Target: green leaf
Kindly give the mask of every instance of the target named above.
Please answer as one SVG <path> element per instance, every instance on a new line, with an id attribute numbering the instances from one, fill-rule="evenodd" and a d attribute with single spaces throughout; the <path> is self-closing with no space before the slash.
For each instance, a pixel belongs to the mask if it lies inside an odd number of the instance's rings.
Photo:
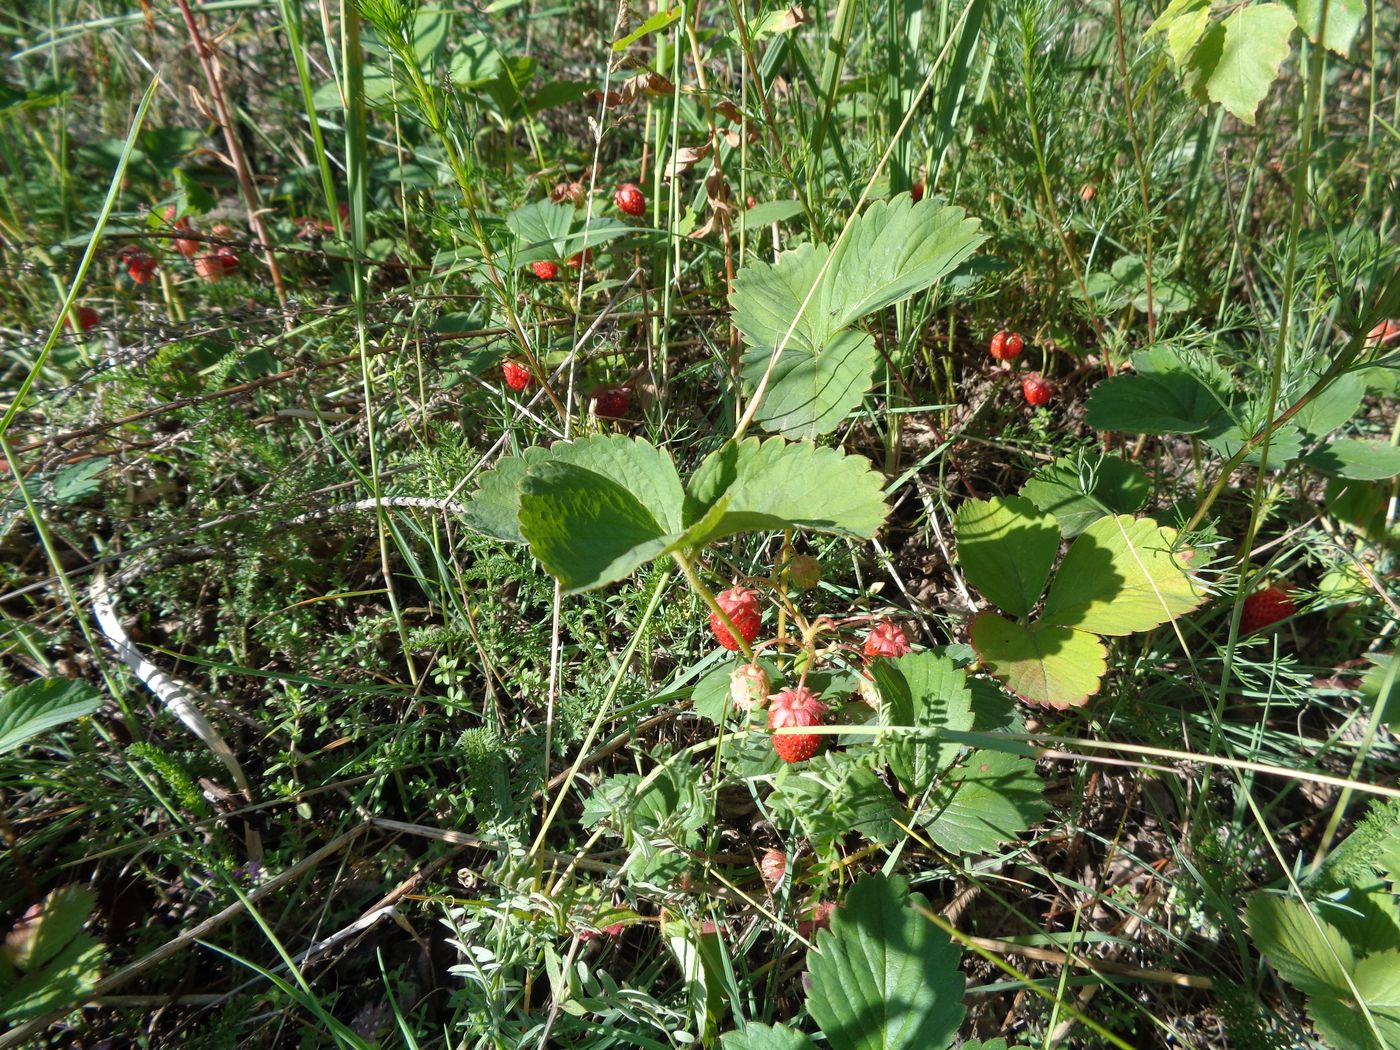
<path id="1" fill-rule="evenodd" d="M 1238 9 L 1220 24 L 1211 26 L 1195 48 L 1188 63 L 1186 83 L 1189 92 L 1202 102 L 1208 99 L 1219 104 L 1246 124 L 1253 126 L 1256 109 L 1269 90 L 1289 52 L 1289 40 L 1297 20 L 1288 8 L 1278 3 L 1256 3 Z"/>
<path id="2" fill-rule="evenodd" d="M 1400 951 L 1390 950 L 1368 955 L 1357 963 L 1353 979 L 1358 992 L 1368 1008 L 1386 1044 L 1392 1047 L 1400 1047 Z"/>
<path id="3" fill-rule="evenodd" d="M 769 804 L 775 812 L 795 821 L 820 853 L 828 851 L 853 830 L 875 843 L 891 844 L 904 834 L 895 821 L 906 819 L 907 815 L 890 790 L 869 766 L 827 752 L 813 760 L 800 773 L 781 778 L 769 798 Z"/>
<path id="4" fill-rule="evenodd" d="M 1341 426 L 1353 417 L 1360 406 L 1366 391 L 1365 377 L 1359 372 L 1347 372 L 1337 377 L 1316 397 L 1294 414 L 1291 421 L 1312 437 L 1320 438 Z M 1311 374 L 1304 377 L 1300 386 L 1304 389 L 1311 387 L 1317 375 Z"/>
<path id="5" fill-rule="evenodd" d="M 1385 480 L 1400 474 L 1400 448 L 1381 440 L 1343 438 L 1332 442 L 1304 456 L 1302 463 L 1324 475 L 1352 480 Z"/>
<path id="6" fill-rule="evenodd" d="M 1336 1050 L 1395 1050 L 1395 1044 L 1383 1045 L 1376 1037 L 1370 1025 L 1353 1000 L 1340 998 L 1334 993 L 1324 992 L 1308 997 L 1307 1011 L 1325 1045 Z"/>
<path id="7" fill-rule="evenodd" d="M 969 500 L 958 509 L 953 522 L 959 561 L 968 580 L 995 605 L 1018 617 L 1026 617 L 1043 591 L 1059 546 L 1060 532 L 1054 518 L 1040 512 L 1030 500 L 1020 497 L 995 497 L 988 500 Z"/>
<path id="8" fill-rule="evenodd" d="M 93 714 L 102 705 L 102 693 L 86 682 L 74 679 L 53 677 L 32 680 L 6 691 L 0 699 L 0 755 L 7 753 L 36 736 L 65 723 Z"/>
<path id="9" fill-rule="evenodd" d="M 1327 48 L 1340 55 L 1347 54 L 1359 28 L 1365 20 L 1367 9 L 1365 0 L 1296 0 L 1297 22 L 1313 43 L 1323 42 Z M 1324 10 L 1326 20 L 1323 24 Z"/>
<path id="10" fill-rule="evenodd" d="M 673 8 L 661 11 L 651 17 L 630 33 L 613 42 L 612 47 L 613 52 L 620 52 L 625 50 L 632 44 L 646 36 L 664 29 L 680 18 L 684 10 L 684 4 L 679 4 Z"/>
<path id="11" fill-rule="evenodd" d="M 720 538 L 745 531 L 794 528 L 837 533 L 866 539 L 873 537 L 889 511 L 882 498 L 883 480 L 872 470 L 868 459 L 805 443 L 790 443 L 776 437 L 760 442 L 756 437 L 729 443 L 707 457 L 690 480 L 686 490 L 684 519 L 688 526 L 683 541 L 688 546 L 698 548 Z"/>
<path id="12" fill-rule="evenodd" d="M 754 417 L 765 430 L 795 438 L 814 438 L 835 430 L 848 415 L 860 406 L 873 382 L 879 352 L 871 335 L 853 329 L 839 332 L 817 351 L 789 343 L 775 362 L 766 393 Z M 742 357 L 741 375 L 746 391 L 755 391 L 771 359 L 771 347 L 759 346 L 748 349 Z"/>
<path id="13" fill-rule="evenodd" d="M 1310 914 L 1307 906 L 1296 900 L 1257 892 L 1250 895 L 1246 908 L 1246 925 L 1254 943 L 1283 979 L 1310 996 L 1315 994 L 1351 996 L 1347 978 L 1356 968 L 1351 947 L 1335 928 Z"/>
<path id="14" fill-rule="evenodd" d="M 105 954 L 105 948 L 91 936 L 82 934 L 72 940 L 48 965 L 27 974 L 14 985 L 0 993 L 0 1021 L 14 1022 L 57 1008 L 73 1005 L 82 1000 L 97 984 Z"/>
<path id="15" fill-rule="evenodd" d="M 907 654 L 897 659 L 873 661 L 871 669 L 881 693 L 880 721 L 883 726 L 909 726 L 927 729 L 967 731 L 973 726 L 972 694 L 967 685 L 966 673 L 945 656 L 922 652 Z M 956 759 L 963 746 L 953 741 L 918 739 L 892 734 L 890 738 L 881 740 L 881 750 L 908 795 L 918 795 Z"/>
<path id="16" fill-rule="evenodd" d="M 794 200 L 769 200 L 757 203 L 740 214 L 741 224 L 751 231 L 756 228 L 787 220 L 802 214 L 802 204 Z"/>
<path id="17" fill-rule="evenodd" d="M 1061 626 L 1107 635 L 1125 635 L 1150 629 L 1195 609 L 1206 597 L 1174 549 L 1176 530 L 1158 525 L 1151 519 L 1120 515 L 1102 519 L 1087 527 L 1074 542 L 1064 560 L 1047 597 L 1040 625 Z"/>
<path id="18" fill-rule="evenodd" d="M 831 928 L 817 934 L 818 951 L 807 954 L 811 985 L 807 1008 L 824 1033 L 830 1050 L 944 1050 L 951 1044 L 966 1013 L 961 1003 L 966 980 L 958 969 L 959 953 L 944 933 L 908 905 L 928 906 L 920 895 L 908 893 L 905 879 L 866 874 L 851 889 L 844 905 L 833 912 Z"/>
<path id="19" fill-rule="evenodd" d="M 973 646 L 993 674 L 1003 680 L 1011 691 L 1025 700 L 1058 708 L 1083 705 L 1099 688 L 1106 669 L 1107 652 L 1103 642 L 1095 635 L 1065 627 L 1035 625 L 1028 629 L 993 612 L 987 611 L 978 614 L 970 623 L 970 635 Z"/>
<path id="20" fill-rule="evenodd" d="M 842 326 L 833 322 L 830 295 L 832 282 L 830 272 L 819 281 L 818 277 L 830 254 L 830 246 L 808 244 L 781 253 L 775 264 L 757 260 L 744 266 L 736 276 L 730 302 L 733 309 L 732 321 L 751 346 L 767 348 L 768 353 L 782 342 L 809 290 L 816 289 L 786 343 L 784 349 L 800 349 L 812 354 L 818 353 Z"/>
<path id="21" fill-rule="evenodd" d="M 1085 417 L 1087 423 L 1096 430 L 1148 434 L 1195 434 L 1204 432 L 1218 424 L 1223 413 L 1223 407 L 1216 392 L 1194 375 L 1184 370 L 1168 370 L 1150 374 L 1139 373 L 1116 376 L 1100 382 L 1093 390 L 1086 404 Z"/>
<path id="22" fill-rule="evenodd" d="M 567 257 L 567 241 L 574 218 L 574 209 L 571 205 L 543 199 L 517 209 L 506 218 L 506 223 L 517 239 L 518 249 L 515 260 L 518 265 L 540 260 L 558 260 Z"/>
<path id="23" fill-rule="evenodd" d="M 1142 507 L 1152 487 L 1141 468 L 1114 455 L 1102 455 L 1095 461 L 1062 457 L 1037 471 L 1023 486 L 1021 494 L 1032 502 L 1038 509 L 1055 517 L 1065 538 L 1073 538 L 1095 521 L 1114 513 L 1133 513 Z"/>
<path id="24" fill-rule="evenodd" d="M 483 474 L 472 498 L 466 505 L 465 516 L 469 525 L 483 534 L 504 542 L 526 543 L 519 526 L 520 492 L 519 485 L 528 468 L 549 458 L 551 451 L 542 447 L 530 447 L 522 455 L 502 458 L 495 467 Z"/>
<path id="25" fill-rule="evenodd" d="M 1105 309 L 1116 310 L 1131 304 L 1137 310 L 1147 312 L 1149 305 L 1146 262 L 1138 255 L 1126 255 L 1115 261 L 1109 273 L 1095 272 L 1088 277 L 1085 288 L 1089 296 Z M 1189 308 L 1193 301 L 1190 287 L 1171 277 L 1164 271 L 1153 274 L 1151 304 L 1152 310 L 1158 314 L 1177 312 Z"/>
<path id="26" fill-rule="evenodd" d="M 721 1037 L 720 1044 L 723 1050 L 812 1050 L 815 1045 L 808 1035 L 786 1026 L 779 1026 L 750 1022 L 741 1031 L 729 1032 Z"/>
<path id="27" fill-rule="evenodd" d="M 648 443 L 620 436 L 598 436 L 552 446 L 548 458 L 529 467 L 520 481 L 519 528 L 539 562 L 563 584 L 568 593 L 576 593 L 620 580 L 649 560 L 665 552 L 680 533 L 683 491 L 670 454 Z"/>
<path id="28" fill-rule="evenodd" d="M 994 852 L 1001 844 L 1012 841 L 1043 816 L 1047 808 L 1044 801 L 1045 785 L 1036 772 L 1034 761 L 1002 752 L 984 750 L 972 753 L 964 766 L 935 791 L 925 828 L 933 840 L 949 852 L 961 854 Z"/>
<path id="29" fill-rule="evenodd" d="M 76 937 L 92 911 L 95 899 L 91 890 L 75 885 L 67 885 L 51 891 L 45 898 L 36 918 L 23 920 L 5 939 L 3 954 L 12 965 L 21 970 L 30 971 L 42 966 L 59 956 L 60 952 Z"/>
<path id="30" fill-rule="evenodd" d="M 1245 406 L 1247 422 L 1230 425 L 1204 438 L 1204 444 L 1223 459 L 1229 458 L 1236 454 L 1246 441 L 1261 429 L 1265 419 L 1258 412 L 1259 406 Z M 1277 470 L 1296 459 L 1303 449 L 1303 433 L 1291 423 L 1285 423 L 1274 430 L 1270 438 L 1268 454 L 1269 469 Z M 1261 462 L 1262 447 L 1262 443 L 1254 445 L 1246 455 L 1243 462 L 1256 466 Z"/>
<path id="31" fill-rule="evenodd" d="M 874 201 L 856 221 L 839 247 L 827 279 L 833 284 L 830 300 L 833 327 L 842 328 L 877 310 L 900 301 L 928 287 L 960 265 L 986 239 L 977 220 L 968 218 L 962 209 L 929 199 L 914 203 L 909 195 L 901 194 L 890 201 Z"/>

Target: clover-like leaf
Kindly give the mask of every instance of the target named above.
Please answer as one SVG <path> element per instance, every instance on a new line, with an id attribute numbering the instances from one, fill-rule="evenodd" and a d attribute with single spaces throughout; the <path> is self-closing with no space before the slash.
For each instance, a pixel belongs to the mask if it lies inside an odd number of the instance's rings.
<path id="1" fill-rule="evenodd" d="M 1188 571 L 1182 555 L 1175 550 L 1176 531 L 1159 525 L 1151 519 L 1117 515 L 1094 522 L 1074 541 L 1052 584 L 1038 627 L 1068 627 L 1104 635 L 1125 635 L 1150 629 L 1197 608 L 1206 595 Z"/>
<path id="2" fill-rule="evenodd" d="M 686 546 L 697 547 L 743 531 L 794 528 L 837 533 L 863 538 L 873 537 L 889 511 L 882 497 L 883 482 L 866 459 L 804 442 L 790 443 L 775 437 L 762 442 L 755 438 L 727 444 L 707 457 L 690 480 L 685 495 Z"/>
<path id="3" fill-rule="evenodd" d="M 957 968 L 960 954 L 947 935 L 910 907 L 911 903 L 928 908 L 923 896 L 909 893 L 904 878 L 866 874 L 852 887 L 843 906 L 834 910 L 830 929 L 818 933 L 818 950 L 807 955 L 811 986 L 807 1009 L 820 1026 L 831 1050 L 944 1050 L 951 1044 L 963 1019 L 965 978 Z"/>
<path id="4" fill-rule="evenodd" d="M 970 625 L 971 641 L 978 654 L 993 674 L 1004 681 L 1009 689 L 1024 700 L 1057 708 L 1081 706 L 1099 689 L 1107 664 L 1107 649 L 1096 635 L 1066 627 L 1036 625 L 1025 627 L 990 611 L 976 615 Z"/>
<path id="5" fill-rule="evenodd" d="M 1012 841 L 1042 817 L 1047 808 L 1044 798 L 1045 785 L 1036 771 L 1033 760 L 997 751 L 984 750 L 971 753 L 965 764 L 935 790 L 925 827 L 930 838 L 953 854 L 990 853 L 1002 844 Z"/>
<path id="6" fill-rule="evenodd" d="M 1027 616 L 1043 591 L 1060 543 L 1060 531 L 1054 519 L 1038 510 L 1030 500 L 1019 497 L 996 497 L 986 500 L 969 500 L 958 509 L 953 522 L 959 561 L 969 582 L 1000 608 L 1018 617 Z"/>
<path id="7" fill-rule="evenodd" d="M 102 704 L 103 694 L 89 683 L 81 680 L 58 677 L 33 679 L 8 690 L 0 698 L 0 756 L 10 751 L 36 736 L 66 723 L 94 713 Z"/>
<path id="8" fill-rule="evenodd" d="M 1054 516 L 1064 537 L 1073 538 L 1095 521 L 1114 513 L 1131 513 L 1141 508 L 1152 488 L 1145 474 L 1137 465 L 1112 455 L 1103 455 L 1095 461 L 1062 457 L 1035 472 L 1022 488 L 1022 494 L 1040 510 Z"/>

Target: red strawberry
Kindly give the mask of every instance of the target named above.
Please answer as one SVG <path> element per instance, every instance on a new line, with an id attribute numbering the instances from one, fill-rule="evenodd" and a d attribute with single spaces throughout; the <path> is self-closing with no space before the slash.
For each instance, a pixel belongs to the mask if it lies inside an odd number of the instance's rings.
<path id="1" fill-rule="evenodd" d="M 542 280 L 547 281 L 555 279 L 558 273 L 558 266 L 557 262 L 541 260 L 531 264 L 531 268 L 536 277 Z"/>
<path id="2" fill-rule="evenodd" d="M 732 705 L 741 710 L 747 710 L 754 707 L 761 707 L 766 701 L 771 683 L 767 673 L 759 664 L 745 664 L 733 671 L 730 677 L 730 694 Z"/>
<path id="3" fill-rule="evenodd" d="M 618 208 L 625 213 L 637 217 L 642 216 L 646 209 L 646 199 L 641 189 L 633 183 L 624 183 L 617 188 L 614 194 L 614 199 Z"/>
<path id="4" fill-rule="evenodd" d="M 769 729 L 822 725 L 828 708 L 814 693 L 802 686 L 786 688 L 769 698 L 772 705 L 769 717 Z M 772 739 L 775 752 L 785 761 L 791 763 L 808 760 L 815 755 L 821 746 L 822 738 L 817 734 L 774 734 Z"/>
<path id="5" fill-rule="evenodd" d="M 208 282 L 215 282 L 239 269 L 239 259 L 237 254 L 232 248 L 221 246 L 211 251 L 204 253 L 194 260 L 194 266 L 197 276 Z"/>
<path id="6" fill-rule="evenodd" d="M 176 208 L 174 204 L 167 206 L 164 212 L 164 217 L 167 222 L 172 224 L 176 230 L 189 232 L 193 229 L 188 217 L 176 218 Z M 187 258 L 193 258 L 199 247 L 199 242 L 185 238 L 175 238 L 172 245 L 179 253 Z"/>
<path id="7" fill-rule="evenodd" d="M 519 391 L 523 390 L 530 385 L 532 378 L 531 374 L 525 366 L 515 361 L 507 359 L 502 363 L 502 371 L 506 383 L 512 390 Z"/>
<path id="8" fill-rule="evenodd" d="M 921 180 L 913 184 L 910 191 L 911 198 L 913 203 L 918 203 L 923 199 L 925 192 L 925 183 Z"/>
<path id="9" fill-rule="evenodd" d="M 1400 326 L 1390 320 L 1385 320 L 1373 327 L 1367 334 L 1367 347 L 1373 347 L 1380 346 L 1400 338 Z"/>
<path id="10" fill-rule="evenodd" d="M 758 635 L 761 625 L 762 613 L 756 592 L 736 585 L 716 596 L 716 602 L 733 623 L 746 644 L 751 643 Z M 723 647 L 735 652 L 741 647 L 717 614 L 711 612 L 709 621 L 712 632 Z"/>
<path id="11" fill-rule="evenodd" d="M 1042 406 L 1048 404 L 1053 394 L 1053 386 L 1038 373 L 1032 373 L 1023 380 L 1022 387 L 1025 400 L 1032 406 Z"/>
<path id="12" fill-rule="evenodd" d="M 827 901 L 817 903 L 805 913 L 809 917 L 798 923 L 796 929 L 800 935 L 809 940 L 813 938 L 818 930 L 829 928 L 831 916 L 835 909 L 834 903 Z"/>
<path id="13" fill-rule="evenodd" d="M 88 306 L 78 306 L 68 315 L 67 322 L 69 327 L 80 333 L 85 332 L 99 324 L 101 319 L 97 310 Z"/>
<path id="14" fill-rule="evenodd" d="M 1020 355 L 1024 345 L 1022 337 L 1017 333 L 1001 330 L 994 335 L 989 345 L 989 352 L 994 359 L 1001 361 L 1009 361 Z"/>
<path id="15" fill-rule="evenodd" d="M 786 871 L 787 859 L 786 855 L 782 850 L 774 848 L 766 851 L 759 863 L 759 870 L 770 891 L 776 891 L 783 879 Z"/>
<path id="16" fill-rule="evenodd" d="M 1283 588 L 1271 585 L 1249 595 L 1244 601 L 1240 626 L 1241 634 L 1249 634 L 1293 616 L 1297 610 L 1296 605 L 1288 591 Z"/>
<path id="17" fill-rule="evenodd" d="M 592 257 L 592 249 L 586 249 L 572 255 L 568 260 L 568 265 L 575 269 L 580 269 L 590 264 Z"/>
<path id="18" fill-rule="evenodd" d="M 129 276 L 136 284 L 146 284 L 156 269 L 156 260 L 148 253 L 140 249 L 130 248 L 122 253 L 122 258 L 126 265 Z"/>
<path id="19" fill-rule="evenodd" d="M 599 387 L 594 390 L 591 397 L 595 404 L 596 415 L 603 418 L 620 419 L 625 417 L 630 408 L 631 392 L 627 387 Z"/>
<path id="20" fill-rule="evenodd" d="M 883 657 L 896 658 L 911 651 L 911 644 L 902 629 L 894 622 L 884 619 L 872 629 L 865 640 L 863 650 L 866 657 Z"/>

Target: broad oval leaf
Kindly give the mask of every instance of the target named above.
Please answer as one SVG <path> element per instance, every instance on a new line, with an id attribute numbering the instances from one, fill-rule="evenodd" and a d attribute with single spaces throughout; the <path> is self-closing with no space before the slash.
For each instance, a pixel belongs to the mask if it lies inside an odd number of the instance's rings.
<path id="1" fill-rule="evenodd" d="M 964 1016 L 965 977 L 958 969 L 959 953 L 946 934 L 908 905 L 928 906 L 922 896 L 909 893 L 904 878 L 867 874 L 854 884 L 843 906 L 834 910 L 830 929 L 819 932 L 816 952 L 808 952 L 808 967 L 812 982 L 807 1007 L 820 1026 L 831 1050 L 944 1050 L 952 1043 Z"/>
<path id="2" fill-rule="evenodd" d="M 1308 454 L 1302 459 L 1306 465 L 1324 475 L 1352 480 L 1385 480 L 1400 474 L 1400 448 L 1380 440 L 1343 438 L 1332 442 Z"/>
<path id="3" fill-rule="evenodd" d="M 1175 548 L 1177 532 L 1150 519 L 1120 515 L 1101 519 L 1085 529 L 1070 548 L 1051 587 L 1039 624 L 1046 627 L 1059 626 L 1116 636 L 1148 630 L 1197 608 L 1206 597 Z"/>
<path id="4" fill-rule="evenodd" d="M 1107 664 L 1106 646 L 1096 635 L 1066 627 L 1034 625 L 1028 628 L 988 611 L 976 615 L 970 625 L 971 641 L 978 654 L 993 674 L 1004 681 L 1009 689 L 1024 700 L 1056 708 L 1082 706 L 1099 689 Z"/>
<path id="5" fill-rule="evenodd" d="M 1269 90 L 1290 50 L 1290 36 L 1297 23 L 1293 12 L 1280 3 L 1256 3 L 1238 9 L 1221 23 L 1210 27 L 1193 50 L 1184 73 L 1187 90 L 1203 103 L 1208 99 L 1219 104 L 1246 124 L 1253 126 L 1257 107 Z"/>
<path id="6" fill-rule="evenodd" d="M 1100 382 L 1091 393 L 1085 408 L 1085 421 L 1096 430 L 1157 435 L 1202 433 L 1228 423 L 1228 418 L 1217 394 L 1190 372 L 1173 370 L 1149 374 L 1138 373 L 1116 376 Z"/>
<path id="7" fill-rule="evenodd" d="M 1018 617 L 1026 617 L 1043 591 L 1059 547 L 1060 531 L 1055 519 L 1037 509 L 1030 500 L 1020 497 L 994 497 L 988 500 L 972 500 L 965 503 L 956 512 L 953 523 L 959 561 L 969 582 L 998 607 Z"/>
<path id="8" fill-rule="evenodd" d="M 807 1034 L 788 1027 L 749 1022 L 742 1031 L 729 1032 L 721 1037 L 720 1044 L 723 1050 L 811 1050 L 815 1045 Z"/>

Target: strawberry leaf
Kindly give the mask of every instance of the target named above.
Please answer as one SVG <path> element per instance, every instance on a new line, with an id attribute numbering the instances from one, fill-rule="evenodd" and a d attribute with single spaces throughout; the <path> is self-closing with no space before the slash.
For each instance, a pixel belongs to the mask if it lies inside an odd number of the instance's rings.
<path id="1" fill-rule="evenodd" d="M 1141 468 L 1116 456 L 1104 455 L 1095 461 L 1062 457 L 1037 471 L 1022 489 L 1022 494 L 1040 510 L 1054 515 L 1065 538 L 1073 538 L 1095 521 L 1113 513 L 1131 513 L 1143 506 L 1151 487 Z"/>
<path id="2" fill-rule="evenodd" d="M 670 455 L 646 442 L 618 436 L 599 436 L 552 445 L 547 458 L 528 467 L 520 481 L 519 527 L 538 561 L 573 594 L 620 580 L 651 559 L 664 553 L 680 535 L 683 489 Z"/>
<path id="3" fill-rule="evenodd" d="M 988 611 L 976 615 L 970 625 L 971 642 L 990 672 L 1004 681 L 1009 689 L 1025 700 L 1057 708 L 1081 706 L 1099 689 L 1106 667 L 1106 647 L 1097 636 L 1065 627 L 1034 625 L 1028 628 Z"/>
<path id="4" fill-rule="evenodd" d="M 60 725 L 94 713 L 102 704 L 103 694 L 87 682 L 75 679 L 53 677 L 32 680 L 8 690 L 0 698 L 0 755 L 10 751 L 36 736 Z"/>
<path id="5" fill-rule="evenodd" d="M 879 714 L 882 725 L 966 731 L 973 727 L 972 694 L 967 687 L 966 674 L 945 656 L 923 652 L 907 654 L 895 660 L 873 660 L 872 670 L 882 698 Z M 907 735 L 891 734 L 880 740 L 880 749 L 908 795 L 919 795 L 957 758 L 963 746 L 957 742 L 911 738 Z"/>
<path id="6" fill-rule="evenodd" d="M 833 1050 L 944 1050 L 952 1043 L 964 1016 L 965 978 L 957 968 L 960 953 L 945 934 L 910 906 L 929 907 L 921 895 L 909 893 L 904 878 L 868 874 L 857 881 L 843 905 L 833 912 L 830 929 L 817 933 L 817 950 L 807 954 L 811 983 L 807 1006 Z"/>
<path id="7" fill-rule="evenodd" d="M 1064 560 L 1047 597 L 1039 628 L 1068 627 L 1105 635 L 1119 636 L 1147 630 L 1192 611 L 1206 597 L 1174 549 L 1177 533 L 1172 529 L 1159 526 L 1151 519 L 1119 515 L 1094 522 L 1075 540 Z"/>
<path id="8" fill-rule="evenodd" d="M 882 480 L 866 459 L 806 443 L 790 443 L 776 437 L 762 442 L 754 438 L 730 443 L 708 456 L 690 480 L 685 496 L 685 546 L 696 548 L 741 531 L 795 528 L 844 534 L 864 538 L 873 537 L 889 511 L 882 498 Z"/>
<path id="9" fill-rule="evenodd" d="M 1039 819 L 1047 809 L 1044 799 L 1045 785 L 1036 772 L 1034 761 L 1002 752 L 984 750 L 971 753 L 965 765 L 937 787 L 931 806 L 932 812 L 925 824 L 929 836 L 944 849 L 956 854 L 987 853 L 995 851 L 1001 844 L 1012 841 Z"/>
<path id="10" fill-rule="evenodd" d="M 506 217 L 506 224 L 516 238 L 516 264 L 521 265 L 540 260 L 557 260 L 565 257 L 566 242 L 574 217 L 574 207 L 545 199 L 523 206 Z"/>
<path id="11" fill-rule="evenodd" d="M 1018 617 L 1026 617 L 1043 591 L 1059 547 L 1060 531 L 1054 519 L 1038 510 L 1029 500 L 1019 497 L 995 497 L 989 500 L 971 500 L 961 505 L 954 518 L 954 531 L 957 538 L 958 557 L 968 581 L 999 607 Z"/>
<path id="12" fill-rule="evenodd" d="M 1265 957 L 1285 980 L 1308 995 L 1323 994 L 1350 996 L 1347 979 L 1355 970 L 1355 961 L 1351 947 L 1334 927 L 1312 914 L 1303 902 L 1260 892 L 1250 895 L 1246 910 L 1246 922 L 1251 938 Z"/>
<path id="13" fill-rule="evenodd" d="M 526 543 L 519 526 L 520 495 L 519 484 L 529 466 L 548 459 L 551 451 L 542 447 L 533 447 L 525 450 L 522 455 L 502 458 L 495 467 L 483 474 L 472 498 L 466 505 L 465 516 L 469 524 L 480 533 L 501 541 L 513 543 Z"/>
<path id="14" fill-rule="evenodd" d="M 819 353 L 788 345 L 774 364 L 770 384 L 754 420 L 766 430 L 790 437 L 814 438 L 834 430 L 860 404 L 871 385 L 878 356 L 873 338 L 869 334 L 852 329 L 836 333 Z M 769 364 L 772 349 L 761 346 L 749 349 L 742 358 L 741 375 L 747 390 L 755 390 Z"/>
<path id="15" fill-rule="evenodd" d="M 727 1033 L 721 1037 L 720 1044 L 723 1050 L 813 1050 L 815 1045 L 807 1034 L 788 1027 L 749 1022 L 741 1031 Z"/>

